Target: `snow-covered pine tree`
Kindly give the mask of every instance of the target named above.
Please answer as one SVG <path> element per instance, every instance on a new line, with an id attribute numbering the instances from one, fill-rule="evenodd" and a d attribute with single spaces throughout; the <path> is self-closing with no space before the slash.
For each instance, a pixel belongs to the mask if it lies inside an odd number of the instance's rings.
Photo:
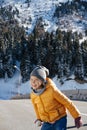
<path id="1" fill-rule="evenodd" d="M 84 76 L 87 77 L 87 40 L 85 40 L 81 45 L 82 52 L 83 60 L 83 66 L 84 72 Z"/>

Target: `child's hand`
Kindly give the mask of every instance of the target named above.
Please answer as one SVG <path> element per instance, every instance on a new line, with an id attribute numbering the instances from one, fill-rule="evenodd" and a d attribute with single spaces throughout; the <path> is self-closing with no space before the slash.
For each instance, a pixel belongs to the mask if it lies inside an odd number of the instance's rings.
<path id="1" fill-rule="evenodd" d="M 37 124 L 38 127 L 42 125 L 42 121 L 38 119 L 37 120 L 36 119 L 34 123 Z"/>
<path id="2" fill-rule="evenodd" d="M 82 121 L 81 117 L 79 117 L 75 119 L 75 125 L 78 129 L 79 128 L 82 126 Z"/>

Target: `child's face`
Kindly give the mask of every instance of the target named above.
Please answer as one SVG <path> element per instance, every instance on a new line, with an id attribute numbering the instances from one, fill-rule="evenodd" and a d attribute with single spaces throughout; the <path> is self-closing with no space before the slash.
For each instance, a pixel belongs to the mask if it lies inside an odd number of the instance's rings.
<path id="1" fill-rule="evenodd" d="M 41 88 L 42 82 L 42 81 L 35 76 L 31 76 L 30 79 L 30 83 L 33 89 L 36 90 Z"/>

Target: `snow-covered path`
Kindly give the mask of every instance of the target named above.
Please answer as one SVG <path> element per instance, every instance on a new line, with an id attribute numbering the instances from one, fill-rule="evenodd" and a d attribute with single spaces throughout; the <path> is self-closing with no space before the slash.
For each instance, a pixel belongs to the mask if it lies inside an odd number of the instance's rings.
<path id="1" fill-rule="evenodd" d="M 40 127 L 37 127 L 34 123 L 35 118 L 36 120 L 34 110 L 31 103 L 30 99 L 25 100 L 27 99 L 23 100 L 0 100 L 0 130 L 40 130 Z M 86 113 L 87 115 L 87 102 L 83 102 L 75 101 L 73 102 L 78 106 L 79 110 L 83 113 Z M 68 114 L 68 126 L 72 126 L 74 125 L 74 121 L 72 117 Z M 85 124 L 87 124 L 87 117 L 83 115 L 82 116 L 84 125 Z M 83 127 L 79 130 L 87 130 L 87 126 Z M 73 130 L 78 130 L 75 128 L 73 128 Z"/>
<path id="2" fill-rule="evenodd" d="M 30 100 L 0 100 L 0 130 L 39 130 L 39 128 L 34 125 L 35 116 L 34 113 Z"/>

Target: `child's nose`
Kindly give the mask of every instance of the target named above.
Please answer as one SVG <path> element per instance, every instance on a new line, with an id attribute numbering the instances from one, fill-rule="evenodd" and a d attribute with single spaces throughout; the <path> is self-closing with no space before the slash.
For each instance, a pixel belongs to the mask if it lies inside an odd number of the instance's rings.
<path id="1" fill-rule="evenodd" d="M 32 81 L 33 85 L 35 82 L 36 81 Z"/>

